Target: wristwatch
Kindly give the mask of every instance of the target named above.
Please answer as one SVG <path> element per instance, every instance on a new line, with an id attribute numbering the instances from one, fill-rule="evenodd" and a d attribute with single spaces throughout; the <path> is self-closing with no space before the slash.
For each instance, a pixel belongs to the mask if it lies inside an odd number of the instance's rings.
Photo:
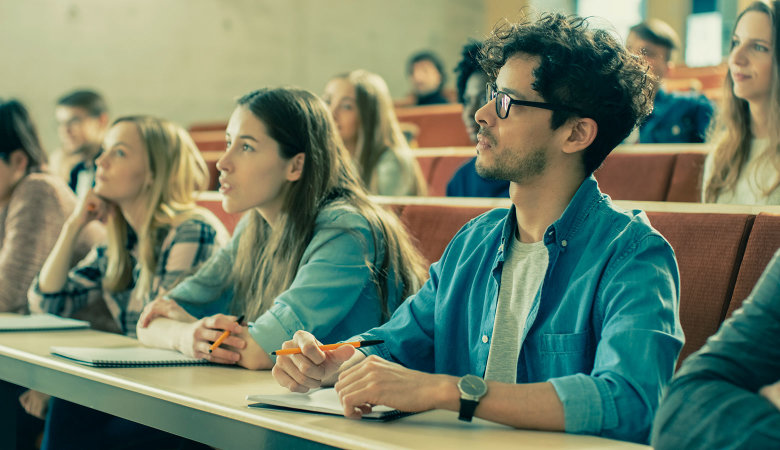
<path id="1" fill-rule="evenodd" d="M 476 408 L 481 398 L 485 396 L 488 390 L 486 382 L 481 378 L 474 375 L 465 375 L 458 381 L 458 388 L 461 394 L 460 403 L 459 419 L 465 421 L 470 422 L 474 414 Z"/>

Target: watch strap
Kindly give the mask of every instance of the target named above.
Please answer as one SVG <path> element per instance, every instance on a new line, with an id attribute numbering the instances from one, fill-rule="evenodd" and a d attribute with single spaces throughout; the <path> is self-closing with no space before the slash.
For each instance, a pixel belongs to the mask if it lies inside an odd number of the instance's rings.
<path id="1" fill-rule="evenodd" d="M 461 398 L 460 401 L 459 420 L 471 422 L 476 408 L 479 403 L 479 400 L 469 400 Z"/>

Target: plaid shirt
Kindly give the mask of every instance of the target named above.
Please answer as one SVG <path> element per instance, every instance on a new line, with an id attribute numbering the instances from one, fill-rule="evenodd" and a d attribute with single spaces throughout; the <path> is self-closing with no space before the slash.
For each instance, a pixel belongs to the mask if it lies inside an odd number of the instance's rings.
<path id="1" fill-rule="evenodd" d="M 157 266 L 148 292 L 135 292 L 135 285 L 142 269 L 136 258 L 136 237 L 131 230 L 128 236 L 128 246 L 133 267 L 131 282 L 125 291 L 111 292 L 103 288 L 102 281 L 108 268 L 107 245 L 98 245 L 69 272 L 66 283 L 59 293 L 41 293 L 37 276 L 27 293 L 31 310 L 70 316 L 103 300 L 121 333 L 135 338 L 136 325 L 141 312 L 146 304 L 191 274 L 219 248 L 227 242 L 228 234 L 216 217 L 200 219 L 188 219 L 173 229 L 165 228 L 158 230 L 158 242 L 161 242 Z"/>

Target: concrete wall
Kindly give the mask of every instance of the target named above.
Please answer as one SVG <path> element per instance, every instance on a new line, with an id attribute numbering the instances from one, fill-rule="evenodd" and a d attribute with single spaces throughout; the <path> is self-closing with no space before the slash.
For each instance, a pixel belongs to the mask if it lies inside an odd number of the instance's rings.
<path id="1" fill-rule="evenodd" d="M 480 37 L 485 31 L 484 2 L 469 0 L 347 0 L 333 1 L 311 0 L 23 0 L 2 0 L 0 8 L 0 97 L 16 97 L 26 103 L 37 121 L 47 149 L 57 146 L 56 124 L 53 118 L 54 101 L 63 93 L 77 87 L 94 87 L 106 96 L 113 116 L 134 113 L 150 113 L 172 119 L 184 125 L 197 121 L 226 120 L 232 108 L 234 98 L 253 89 L 271 85 L 297 85 L 320 93 L 330 75 L 361 67 L 383 75 L 395 97 L 406 95 L 405 61 L 412 52 L 426 47 L 440 52 L 450 72 L 449 86 L 454 86 L 451 71 L 458 59 L 460 47 L 470 37 Z"/>

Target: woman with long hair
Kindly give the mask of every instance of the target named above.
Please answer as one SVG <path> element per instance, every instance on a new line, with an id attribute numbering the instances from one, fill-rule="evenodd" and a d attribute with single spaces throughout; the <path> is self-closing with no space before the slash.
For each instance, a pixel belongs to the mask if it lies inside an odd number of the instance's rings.
<path id="1" fill-rule="evenodd" d="M 780 92 L 778 31 L 780 2 L 774 1 L 770 3 L 758 1 L 753 3 L 740 13 L 736 21 L 731 40 L 731 49 L 728 60 L 729 69 L 725 80 L 723 101 L 717 119 L 713 139 L 716 148 L 706 161 L 704 176 L 703 200 L 707 202 L 749 204 L 780 204 L 780 129 L 776 125 L 780 120 Z"/>
<path id="2" fill-rule="evenodd" d="M 380 76 L 364 70 L 356 70 L 331 79 L 326 86 L 323 98 L 328 105 L 344 144 L 354 160 L 364 184 L 371 193 L 381 195 L 425 195 L 428 190 L 420 168 L 407 144 L 399 125 L 387 85 Z"/>
<path id="3" fill-rule="evenodd" d="M 425 276 L 422 260 L 399 221 L 389 212 L 370 201 L 323 101 L 308 91 L 289 88 L 256 90 L 240 98 L 227 126 L 227 150 L 218 162 L 223 208 L 229 213 L 246 211 L 230 243 L 197 272 L 165 296 L 148 305 L 138 326 L 138 338 L 145 344 L 176 349 L 188 355 L 252 369 L 270 369 L 273 364 L 270 353 L 291 337 L 291 329 L 319 330 L 324 337 L 335 342 L 357 334 L 367 326 L 384 322 L 404 298 L 417 290 Z M 222 347 L 209 351 L 210 346 L 225 329 L 233 332 Z M 240 314 L 253 324 L 249 328 L 235 322 Z M 231 316 L 213 313 L 230 312 Z"/>
<path id="4" fill-rule="evenodd" d="M 134 116 L 117 119 L 108 131 L 104 143 L 104 151 L 97 160 L 96 183 L 65 223 L 54 247 L 29 292 L 30 309 L 62 315 L 72 315 L 83 309 L 103 308 L 109 312 L 111 321 L 103 328 L 135 337 L 135 326 L 145 304 L 170 289 L 179 281 L 194 271 L 227 241 L 228 235 L 220 221 L 209 211 L 195 205 L 195 194 L 206 186 L 208 179 L 207 167 L 199 151 L 186 131 L 170 122 L 146 116 Z M 139 433 L 137 424 L 58 399 L 53 399 L 49 409 L 43 443 L 43 448 L 91 448 L 109 442 L 143 444 L 177 441 L 177 437 L 146 428 Z M 87 224 L 98 220 L 107 222 L 108 242 L 97 246 L 72 270 L 68 271 L 73 241 Z"/>

